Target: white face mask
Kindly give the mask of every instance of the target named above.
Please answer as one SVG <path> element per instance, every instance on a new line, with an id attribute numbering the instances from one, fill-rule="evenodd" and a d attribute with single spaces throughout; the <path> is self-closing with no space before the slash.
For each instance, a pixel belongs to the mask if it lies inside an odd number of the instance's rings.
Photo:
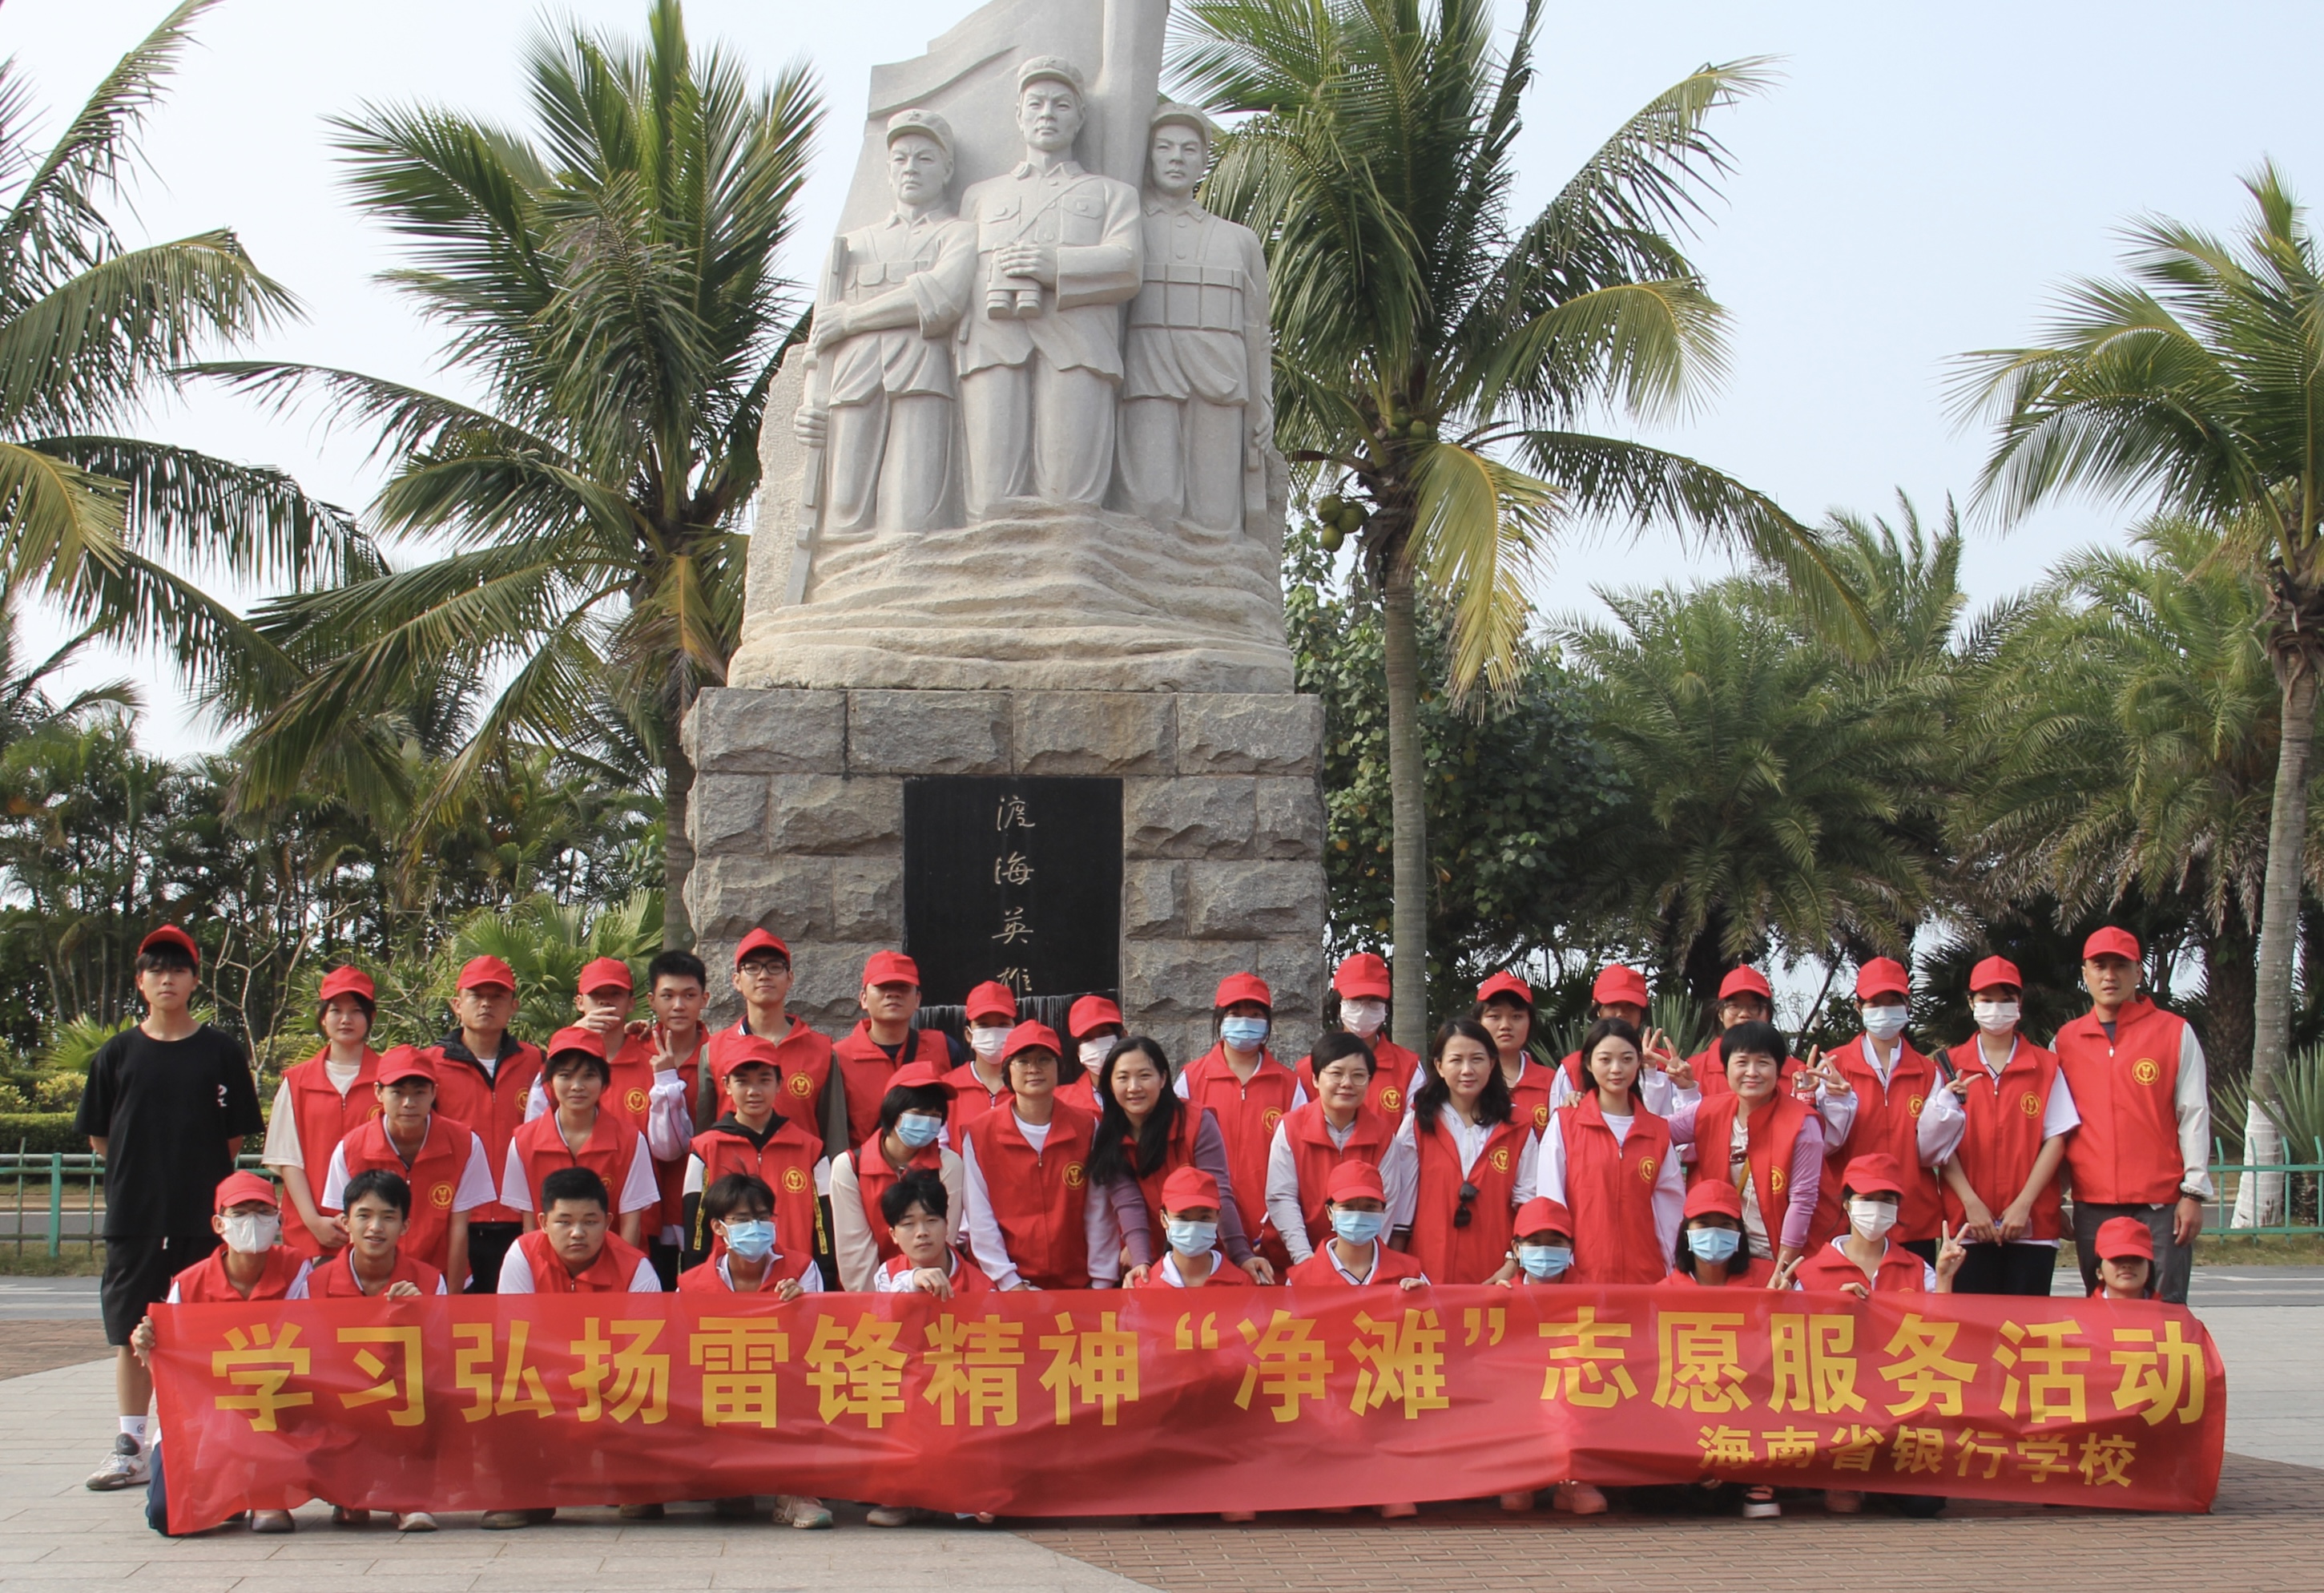
<path id="1" fill-rule="evenodd" d="M 2021 1003 L 2015 1001 L 1976 1001 L 1971 1007 L 1973 1018 L 1979 1029 L 1988 1033 L 2002 1034 L 2009 1033 L 2016 1027 L 2021 1014 Z"/>
<path id="2" fill-rule="evenodd" d="M 269 1214 L 227 1214 L 223 1220 L 223 1237 L 228 1249 L 245 1254 L 264 1253 L 281 1241 L 281 1228 L 280 1215 Z"/>
<path id="3" fill-rule="evenodd" d="M 972 1048 L 978 1056 L 989 1060 L 998 1058 L 1010 1031 L 1010 1026 L 970 1026 L 969 1038 Z"/>
<path id="4" fill-rule="evenodd" d="M 1118 1040 L 1113 1036 L 1082 1042 L 1078 1047 L 1078 1056 L 1084 1066 L 1093 1073 L 1098 1071 L 1111 1054 Z"/>
<path id="5" fill-rule="evenodd" d="M 1850 1223 L 1856 1232 L 1866 1240 L 1880 1239 L 1895 1226 L 1898 1207 L 1893 1202 L 1870 1199 L 1855 1199 L 1848 1202 Z"/>
<path id="6" fill-rule="evenodd" d="M 1907 1023 L 1908 1009 L 1905 1005 L 1875 1005 L 1863 1008 L 1862 1018 L 1865 1032 L 1874 1039 L 1884 1042 L 1893 1039 L 1902 1033 Z"/>
<path id="7" fill-rule="evenodd" d="M 1379 1032 L 1386 1019 L 1388 1008 L 1384 1001 L 1371 997 L 1343 1001 L 1341 1008 L 1342 1017 L 1349 1031 L 1362 1038 L 1370 1039 Z"/>

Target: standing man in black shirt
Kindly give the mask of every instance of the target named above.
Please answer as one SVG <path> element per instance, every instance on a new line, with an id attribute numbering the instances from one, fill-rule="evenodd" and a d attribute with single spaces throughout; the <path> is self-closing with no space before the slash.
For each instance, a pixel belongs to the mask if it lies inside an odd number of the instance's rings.
<path id="1" fill-rule="evenodd" d="M 108 1041 L 93 1058 L 76 1125 L 106 1162 L 106 1262 L 100 1292 L 107 1339 L 115 1348 L 120 1429 L 111 1453 L 86 1483 L 91 1490 L 108 1491 L 145 1485 L 149 1470 L 144 1443 L 152 1377 L 130 1348 L 133 1333 L 151 1305 L 166 1299 L 174 1273 L 205 1258 L 219 1241 L 208 1221 L 213 1193 L 232 1171 L 244 1139 L 264 1129 L 246 1052 L 231 1037 L 192 1018 L 189 1006 L 198 983 L 199 952 L 190 934 L 167 924 L 152 931 L 139 946 L 135 981 L 147 1012 L 142 1023 Z"/>

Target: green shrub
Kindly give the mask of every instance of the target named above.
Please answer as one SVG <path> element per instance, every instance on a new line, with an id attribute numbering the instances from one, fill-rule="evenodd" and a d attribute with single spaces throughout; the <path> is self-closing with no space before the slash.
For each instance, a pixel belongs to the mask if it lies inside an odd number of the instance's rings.
<path id="1" fill-rule="evenodd" d="M 75 1114 L 65 1112 L 0 1113 L 0 1153 L 14 1154 L 20 1151 L 29 1154 L 86 1153 L 91 1149 L 87 1137 L 75 1132 Z"/>

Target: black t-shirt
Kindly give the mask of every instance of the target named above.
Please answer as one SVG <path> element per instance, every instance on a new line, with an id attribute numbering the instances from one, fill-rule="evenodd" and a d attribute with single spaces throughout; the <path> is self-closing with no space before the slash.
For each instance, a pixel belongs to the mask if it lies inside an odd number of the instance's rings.
<path id="1" fill-rule="evenodd" d="M 106 1236 L 195 1234 L 208 1231 L 217 1186 L 234 1170 L 230 1141 L 263 1131 L 254 1077 L 243 1048 L 226 1033 L 205 1024 L 182 1041 L 160 1042 L 135 1026 L 106 1042 L 93 1060 L 77 1120 L 77 1132 L 106 1140 Z"/>

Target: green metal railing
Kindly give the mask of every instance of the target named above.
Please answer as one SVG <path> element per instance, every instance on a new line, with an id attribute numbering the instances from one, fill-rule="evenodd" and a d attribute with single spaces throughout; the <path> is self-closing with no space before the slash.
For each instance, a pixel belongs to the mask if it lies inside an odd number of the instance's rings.
<path id="1" fill-rule="evenodd" d="M 69 1244 L 94 1255 L 102 1237 L 104 1159 L 93 1153 L 20 1153 L 0 1154 L 0 1187 L 13 1181 L 14 1193 L 0 1216 L 13 1215 L 13 1233 L 0 1234 L 0 1242 L 13 1240 L 16 1255 L 21 1258 L 29 1242 L 44 1239 L 46 1255 L 60 1258 Z M 258 1156 L 246 1154 L 237 1158 L 237 1167 L 257 1169 L 262 1164 Z"/>
<path id="2" fill-rule="evenodd" d="M 2211 1168 L 2216 1203 L 2206 1208 L 2205 1236 L 2311 1236 L 2324 1234 L 2324 1136 L 2310 1141 L 2315 1159 L 2308 1162 L 2250 1163 L 2226 1162 L 2224 1149 L 2215 1145 L 2215 1161 Z M 2282 1222 L 2253 1227 L 2229 1228 L 2242 1178 L 2282 1174 Z M 2298 1220 L 2303 1209 L 2312 1220 Z"/>

